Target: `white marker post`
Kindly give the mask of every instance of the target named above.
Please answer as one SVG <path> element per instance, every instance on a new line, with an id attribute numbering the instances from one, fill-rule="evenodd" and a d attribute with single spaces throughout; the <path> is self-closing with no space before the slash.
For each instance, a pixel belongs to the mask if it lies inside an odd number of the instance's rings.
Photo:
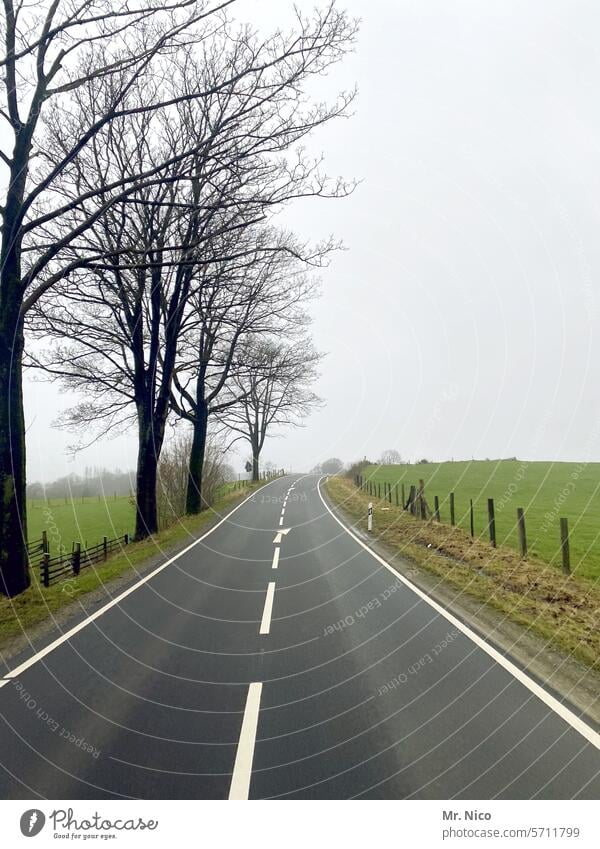
<path id="1" fill-rule="evenodd" d="M 373 514 L 373 506 L 371 502 L 368 505 L 368 523 L 367 528 L 369 532 L 372 532 Z"/>

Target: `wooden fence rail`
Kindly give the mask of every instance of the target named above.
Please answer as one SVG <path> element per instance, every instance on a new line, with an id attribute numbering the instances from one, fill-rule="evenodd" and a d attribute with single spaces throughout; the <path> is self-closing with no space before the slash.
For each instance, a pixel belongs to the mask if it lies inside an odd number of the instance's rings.
<path id="1" fill-rule="evenodd" d="M 46 587 L 59 580 L 68 576 L 76 576 L 80 574 L 81 569 L 103 562 L 112 554 L 129 544 L 129 533 L 109 541 L 105 536 L 102 542 L 83 550 L 80 543 L 75 543 L 72 552 L 61 554 L 51 557 L 49 552 L 45 551 L 39 563 L 41 582 Z"/>

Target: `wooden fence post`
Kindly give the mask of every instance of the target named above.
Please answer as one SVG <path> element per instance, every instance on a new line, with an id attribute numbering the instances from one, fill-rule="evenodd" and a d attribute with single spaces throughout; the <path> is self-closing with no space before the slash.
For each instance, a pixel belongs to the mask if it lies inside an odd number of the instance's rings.
<path id="1" fill-rule="evenodd" d="M 43 529 L 42 534 L 42 551 L 45 553 L 49 552 L 48 542 L 47 537 L 47 531 Z"/>
<path id="2" fill-rule="evenodd" d="M 521 557 L 526 559 L 527 555 L 527 548 L 526 531 L 524 509 L 519 507 L 517 510 L 517 517 L 519 541 Z"/>
<path id="3" fill-rule="evenodd" d="M 379 481 L 377 484 L 377 496 L 379 500 L 381 497 L 381 484 Z"/>
<path id="4" fill-rule="evenodd" d="M 49 553 L 45 552 L 42 559 L 41 566 L 42 576 L 42 580 L 44 587 L 49 587 Z"/>
<path id="5" fill-rule="evenodd" d="M 80 571 L 81 563 L 81 543 L 76 541 L 74 549 L 72 553 L 72 570 L 74 575 L 79 575 Z"/>
<path id="6" fill-rule="evenodd" d="M 451 526 L 455 526 L 455 496 L 454 492 L 450 492 L 449 496 L 450 512 L 450 522 Z"/>
<path id="7" fill-rule="evenodd" d="M 568 575 L 571 571 L 570 566 L 570 548 L 569 543 L 568 518 L 560 518 L 561 552 L 562 550 L 562 569 L 564 573 Z"/>
<path id="8" fill-rule="evenodd" d="M 128 532 L 127 534 L 126 532 L 124 535 L 124 545 L 128 545 L 130 541 Z"/>
<path id="9" fill-rule="evenodd" d="M 402 509 L 406 511 L 406 505 L 405 486 L 403 482 L 401 485 L 402 505 Z"/>
<path id="10" fill-rule="evenodd" d="M 391 483 L 388 483 L 388 501 L 391 505 L 392 501 L 392 487 Z"/>
<path id="11" fill-rule="evenodd" d="M 396 483 L 394 488 L 395 490 L 395 504 L 398 508 L 399 504 L 399 499 L 398 488 L 398 484 Z"/>
<path id="12" fill-rule="evenodd" d="M 418 498 L 418 505 L 420 518 L 423 520 L 427 519 L 428 512 L 432 512 L 428 508 L 428 506 L 425 495 L 425 484 L 423 479 L 419 479 Z"/>
<path id="13" fill-rule="evenodd" d="M 440 522 L 439 500 L 439 498 L 436 494 L 434 497 L 434 517 L 437 522 Z"/>
<path id="14" fill-rule="evenodd" d="M 493 547 L 496 547 L 496 534 L 495 519 L 494 502 L 493 498 L 488 498 L 488 510 L 489 528 L 489 532 L 490 542 Z"/>
<path id="15" fill-rule="evenodd" d="M 410 489 L 408 496 L 408 500 L 410 501 L 410 511 L 415 517 L 417 514 L 417 487 L 413 485 Z"/>
<path id="16" fill-rule="evenodd" d="M 108 555 L 108 540 L 106 536 L 104 536 L 103 539 L 103 559 L 107 561 Z"/>
<path id="17" fill-rule="evenodd" d="M 470 533 L 471 537 L 474 537 L 474 516 L 473 501 L 474 500 L 470 499 Z"/>

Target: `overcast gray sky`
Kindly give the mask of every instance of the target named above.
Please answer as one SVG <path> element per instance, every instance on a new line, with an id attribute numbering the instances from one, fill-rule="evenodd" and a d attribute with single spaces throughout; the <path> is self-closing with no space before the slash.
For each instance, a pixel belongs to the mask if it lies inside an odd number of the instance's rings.
<path id="1" fill-rule="evenodd" d="M 347 246 L 323 274 L 323 297 L 314 307 L 316 345 L 328 353 L 318 390 L 328 403 L 300 429 L 268 442 L 263 457 L 300 471 L 333 454 L 349 460 L 395 447 L 408 459 L 517 457 L 532 459 L 600 459 L 599 374 L 600 183 L 600 56 L 598 45 L 600 7 L 593 2 L 530 0 L 526 3 L 488 0 L 349 0 L 343 5 L 363 21 L 357 52 L 322 85 L 325 93 L 359 84 L 355 117 L 325 128 L 311 144 L 326 155 L 328 173 L 360 178 L 363 182 L 352 198 L 337 202 L 303 202 L 284 216 L 299 232 L 316 239 L 334 232 Z M 26 412 L 29 429 L 29 480 L 48 480 L 88 465 L 135 467 L 134 436 L 99 442 L 72 460 L 64 450 L 74 438 L 47 425 L 67 400 L 51 386 L 27 383 Z M 237 15 L 264 28 L 276 24 L 292 6 L 285 0 L 238 0 Z M 298 0 L 307 12 L 315 3 Z"/>

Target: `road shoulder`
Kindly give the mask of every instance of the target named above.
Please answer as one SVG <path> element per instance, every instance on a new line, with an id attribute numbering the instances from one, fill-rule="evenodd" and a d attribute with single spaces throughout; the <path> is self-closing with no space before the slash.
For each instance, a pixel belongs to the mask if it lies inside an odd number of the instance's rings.
<path id="1" fill-rule="evenodd" d="M 364 529 L 357 527 L 355 517 L 336 500 L 326 486 L 321 485 L 321 493 L 331 511 L 372 550 L 421 590 L 471 628 L 495 648 L 509 658 L 542 686 L 559 698 L 568 700 L 577 712 L 585 714 L 585 718 L 596 730 L 600 729 L 600 672 L 579 661 L 527 627 L 508 618 L 506 613 L 492 607 L 468 592 L 468 588 L 453 585 L 412 558 L 400 553 L 398 549 L 373 535 L 369 536 Z"/>
<path id="2" fill-rule="evenodd" d="M 220 522 L 266 484 L 262 484 L 250 491 L 242 490 L 240 495 L 230 498 L 222 509 L 211 509 L 211 515 L 204 514 L 187 520 L 183 532 L 173 538 L 172 529 L 158 535 L 154 541 L 145 541 L 143 545 L 148 549 L 148 553 L 134 559 L 117 574 L 110 575 L 111 560 L 97 570 L 98 581 L 93 589 L 86 589 L 69 602 L 70 593 L 79 585 L 73 580 L 63 582 L 62 589 L 68 600 L 55 609 L 47 609 L 45 618 L 21 628 L 21 632 L 0 638 L 0 667 L 3 673 L 42 649 L 52 641 L 80 623 L 170 559 L 176 557 L 198 538 L 208 533 Z M 41 586 L 35 586 L 29 591 L 42 595 L 45 591 Z M 19 618 L 18 606 L 14 605 L 14 620 Z M 110 576 L 106 580 L 102 579 L 104 569 Z M 130 547 L 134 553 L 136 543 Z M 150 547 L 154 543 L 154 554 Z"/>

